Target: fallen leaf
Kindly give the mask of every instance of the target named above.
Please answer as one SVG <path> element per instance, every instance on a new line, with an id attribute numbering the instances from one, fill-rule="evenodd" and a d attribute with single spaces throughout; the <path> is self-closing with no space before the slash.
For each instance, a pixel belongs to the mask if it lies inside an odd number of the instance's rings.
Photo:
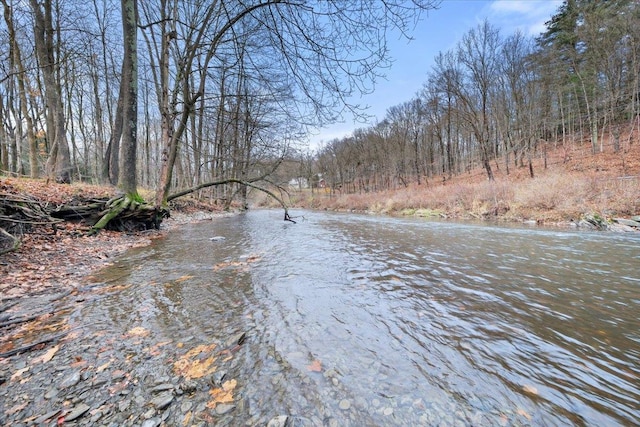
<path id="1" fill-rule="evenodd" d="M 523 391 L 530 394 L 537 395 L 538 395 L 538 389 L 530 385 L 524 385 L 523 387 Z"/>
<path id="2" fill-rule="evenodd" d="M 0 353 L 6 352 L 12 350 L 13 350 L 14 346 L 13 342 L 11 341 L 8 342 L 0 344 Z"/>
<path id="3" fill-rule="evenodd" d="M 9 409 L 5 410 L 5 415 L 10 416 L 15 414 L 23 410 L 28 404 L 29 403 L 25 401 L 25 402 L 16 405 Z"/>
<path id="4" fill-rule="evenodd" d="M 238 261 L 230 261 L 228 262 L 222 262 L 215 265 L 214 264 L 213 270 L 216 271 L 228 267 L 239 267 L 243 265 L 243 263 Z"/>
<path id="5" fill-rule="evenodd" d="M 61 346 L 57 345 L 53 347 L 52 347 L 46 352 L 42 355 L 36 358 L 34 358 L 33 362 L 36 363 L 40 363 L 38 362 L 44 363 L 49 362 L 54 356 Z"/>
<path id="6" fill-rule="evenodd" d="M 190 422 L 192 417 L 192 413 L 193 412 L 189 411 L 185 414 L 185 416 L 183 420 L 182 425 L 185 426 L 189 425 Z"/>
<path id="7" fill-rule="evenodd" d="M 125 381 L 120 382 L 115 384 L 108 388 L 108 390 L 111 396 L 118 394 L 128 386 L 129 382 L 125 380 Z"/>
<path id="8" fill-rule="evenodd" d="M 524 410 L 520 408 L 518 408 L 516 412 L 517 412 L 518 415 L 524 416 L 528 420 L 530 421 L 532 417 L 531 416 L 530 414 L 529 414 Z"/>
<path id="9" fill-rule="evenodd" d="M 171 343 L 171 341 L 167 341 L 163 342 L 160 342 L 155 344 L 154 346 L 146 348 L 145 351 L 146 351 L 152 356 L 157 356 L 161 354 L 162 353 L 160 349 L 162 347 L 166 345 Z"/>
<path id="10" fill-rule="evenodd" d="M 181 375 L 188 379 L 194 379 L 201 378 L 216 371 L 216 367 L 212 366 L 216 358 L 212 356 L 202 361 L 198 360 L 181 359 L 174 363 L 174 370 Z"/>
<path id="11" fill-rule="evenodd" d="M 316 359 L 314 360 L 313 360 L 311 364 L 307 366 L 307 370 L 314 372 L 321 372 L 322 370 L 322 368 L 321 361 Z"/>
<path id="12" fill-rule="evenodd" d="M 188 351 L 183 357 L 186 357 L 191 358 L 197 356 L 198 356 L 202 353 L 209 353 L 216 348 L 216 344 L 212 344 L 208 345 L 199 345 Z"/>
<path id="13" fill-rule="evenodd" d="M 138 326 L 129 330 L 126 334 L 127 336 L 136 337 L 141 337 L 148 336 L 150 332 L 146 329 L 142 327 Z"/>
<path id="14" fill-rule="evenodd" d="M 109 367 L 112 362 L 111 360 L 107 362 L 100 366 L 96 369 L 96 372 L 99 373 L 103 371 L 107 368 Z"/>
<path id="15" fill-rule="evenodd" d="M 174 371 L 188 379 L 200 378 L 215 372 L 217 368 L 213 364 L 217 357 L 210 355 L 215 348 L 217 344 L 211 344 L 209 345 L 199 345 L 190 350 L 178 360 L 174 363 Z"/>
<path id="16" fill-rule="evenodd" d="M 29 371 L 29 367 L 27 365 L 27 367 L 17 370 L 11 377 L 11 381 L 14 381 L 21 377 L 23 373 Z"/>
<path id="17" fill-rule="evenodd" d="M 99 288 L 94 291 L 96 293 L 103 294 L 101 293 L 118 292 L 124 290 L 132 286 L 132 284 L 122 284 L 118 285 L 115 285 L 102 288 Z"/>
<path id="18" fill-rule="evenodd" d="M 233 379 L 224 382 L 221 388 L 215 388 L 209 391 L 209 393 L 213 398 L 208 402 L 206 406 L 210 409 L 214 409 L 220 403 L 233 403 L 233 392 L 237 384 L 237 380 Z"/>
<path id="19" fill-rule="evenodd" d="M 74 362 L 69 365 L 72 367 L 77 368 L 86 366 L 89 363 L 85 360 L 84 360 L 80 357 L 76 357 Z"/>

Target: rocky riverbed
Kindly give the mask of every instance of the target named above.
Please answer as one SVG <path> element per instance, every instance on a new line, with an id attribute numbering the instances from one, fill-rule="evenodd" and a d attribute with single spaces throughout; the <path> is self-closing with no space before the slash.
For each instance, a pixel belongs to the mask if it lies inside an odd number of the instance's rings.
<path id="1" fill-rule="evenodd" d="M 17 354 L 6 352 L 0 363 L 0 425 L 23 426 L 73 425 L 136 426 L 230 424 L 224 417 L 243 403 L 233 400 L 236 380 L 227 380 L 225 372 L 234 368 L 234 355 L 240 348 L 244 335 L 231 336 L 226 343 L 213 343 L 188 349 L 188 338 L 179 343 L 156 342 L 149 331 L 141 327 L 135 327 L 123 334 L 107 329 L 102 329 L 75 323 L 73 316 L 86 301 L 98 299 L 111 292 L 119 292 L 118 288 L 96 288 L 64 295 L 52 294 L 32 300 L 29 304 L 36 310 L 50 313 L 24 326 L 14 334 L 15 345 L 26 350 Z"/>
<path id="2" fill-rule="evenodd" d="M 224 387 L 223 375 L 210 375 L 198 382 L 182 375 L 174 365 L 179 359 L 180 353 L 171 354 L 161 351 L 166 343 L 150 341 L 144 329 L 133 329 L 124 335 L 106 329 L 97 334 L 87 332 L 88 328 L 74 317 L 86 302 L 120 290 L 90 283 L 90 272 L 110 264 L 116 257 L 132 247 L 148 245 L 152 240 L 163 236 L 165 231 L 132 234 L 105 232 L 96 237 L 86 237 L 72 230 L 54 235 L 27 235 L 20 250 L 1 257 L 0 303 L 0 426 L 53 425 L 207 425 L 214 421 L 213 417 L 228 413 L 236 406 L 204 399 L 197 405 L 192 398 L 198 390 L 209 392 L 217 386 Z M 185 213 L 174 212 L 171 219 L 163 223 L 163 231 L 186 223 L 210 219 L 226 213 L 197 211 Z M 130 365 L 140 359 L 147 360 L 149 365 L 148 374 L 142 378 Z M 232 335 L 230 343 L 215 343 L 216 352 L 238 350 Z M 206 354 L 200 351 L 182 364 L 192 365 Z M 228 364 L 232 367 L 233 357 L 228 357 Z M 220 369 L 222 364 L 219 360 L 215 368 Z M 173 343 L 182 347 L 186 343 Z"/>
<path id="3" fill-rule="evenodd" d="M 536 416 L 526 409 L 506 405 L 488 406 L 478 401 L 460 407 L 436 394 L 402 393 L 382 387 L 389 379 L 379 361 L 347 354 L 332 363 L 309 359 L 306 354 L 285 353 L 274 347 L 255 348 L 257 320 L 251 316 L 241 320 L 215 316 L 215 332 L 202 337 L 162 335 L 129 317 L 127 303 L 121 305 L 109 319 L 85 314 L 122 293 L 130 283 L 100 282 L 88 276 L 93 269 L 110 264 L 126 248 L 146 244 L 163 235 L 162 231 L 135 235 L 114 235 L 107 233 L 94 240 L 78 237 L 59 245 L 53 240 L 41 244 L 39 258 L 19 259 L 3 258 L 2 295 L 0 304 L 0 426 L 36 426 L 191 426 L 226 425 L 270 426 L 417 425 L 531 425 Z M 381 392 L 366 396 L 353 395 L 344 381 L 349 375 L 348 366 L 365 366 L 372 375 L 360 387 Z M 201 212 L 185 214 L 177 212 L 164 225 L 165 230 L 222 214 Z M 255 374 L 268 379 L 273 388 L 271 397 L 251 385 L 246 366 L 252 359 L 255 363 Z M 213 269 L 243 268 L 252 261 L 252 257 L 216 264 Z M 33 266 L 28 272 L 15 266 L 22 262 Z M 294 388 L 305 392 L 296 397 L 289 392 L 292 384 Z M 577 227 L 598 227 L 586 219 Z M 145 313 L 146 307 L 135 307 L 136 313 Z M 534 395 L 538 392 L 532 388 L 524 391 Z M 138 286 L 159 286 L 152 282 Z M 186 276 L 172 281 L 190 280 Z M 635 228 L 634 223 L 621 225 Z"/>
<path id="4" fill-rule="evenodd" d="M 226 338 L 203 342 L 192 336 L 167 339 L 142 326 L 132 326 L 121 330 L 107 320 L 103 325 L 82 323 L 80 312 L 122 291 L 122 286 L 101 286 L 88 286 L 73 293 L 53 294 L 32 299 L 29 303 L 32 309 L 49 313 L 23 326 L 14 335 L 15 345 L 26 350 L 0 358 L 0 426 L 210 426 L 259 426 L 276 427 L 293 426 L 422 425 L 467 425 L 471 422 L 481 425 L 527 425 L 527 413 L 505 409 L 498 412 L 470 407 L 466 410 L 456 409 L 436 395 L 395 396 L 392 389 L 372 397 L 354 397 L 341 382 L 348 372 L 336 367 L 323 366 L 320 361 L 314 361 L 300 371 L 291 364 L 306 357 L 301 354 L 281 354 L 275 347 L 252 353 L 244 351 L 253 339 L 251 321 L 243 323 L 250 331 L 238 331 L 238 323 L 220 320 L 219 326 Z M 256 395 L 241 365 L 247 355 L 262 354 L 262 359 L 256 362 L 256 368 L 270 380 L 273 387 L 272 396 Z M 264 407 L 292 384 L 308 392 L 292 398 L 286 405 L 292 408 L 309 408 L 308 412 L 276 414 Z M 376 389 L 387 381 L 383 366 L 374 360 L 369 388 Z M 365 360 L 358 361 L 345 354 L 344 366 L 371 363 Z"/>

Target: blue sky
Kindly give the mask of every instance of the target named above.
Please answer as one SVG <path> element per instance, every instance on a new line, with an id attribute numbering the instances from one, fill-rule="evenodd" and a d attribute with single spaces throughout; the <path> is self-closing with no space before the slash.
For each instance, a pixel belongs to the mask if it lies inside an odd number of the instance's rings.
<path id="1" fill-rule="evenodd" d="M 310 139 L 310 148 L 315 149 L 324 142 L 347 136 L 355 129 L 367 126 L 383 119 L 388 108 L 409 100 L 420 90 L 433 64 L 433 59 L 438 53 L 452 49 L 466 32 L 486 19 L 493 25 L 499 28 L 503 36 L 511 34 L 518 29 L 528 35 L 537 35 L 544 30 L 544 22 L 548 21 L 563 2 L 559 0 L 444 0 L 438 9 L 430 11 L 425 15 L 412 34 L 414 40 L 408 41 L 395 36 L 388 40 L 391 54 L 394 61 L 392 68 L 385 71 L 386 78 L 377 82 L 375 91 L 371 94 L 351 101 L 369 106 L 367 112 L 374 117 L 367 123 L 354 122 L 352 116 L 345 117 L 344 123 L 338 123 L 320 129 Z"/>

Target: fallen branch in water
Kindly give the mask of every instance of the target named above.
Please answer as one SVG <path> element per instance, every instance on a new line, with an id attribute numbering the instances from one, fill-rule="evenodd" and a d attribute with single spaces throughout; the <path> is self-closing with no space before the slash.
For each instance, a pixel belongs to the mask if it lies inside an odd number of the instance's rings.
<path id="1" fill-rule="evenodd" d="M 261 180 L 265 180 L 265 176 L 248 180 L 241 180 L 232 178 L 223 180 L 200 184 L 196 186 L 173 194 L 167 197 L 167 202 L 205 188 L 215 186 L 235 183 L 240 185 L 244 185 L 265 193 L 280 203 L 280 204 L 284 210 L 284 220 L 291 222 L 296 223 L 288 213 L 288 208 L 284 201 L 273 192 L 263 187 L 259 186 L 253 183 Z"/>

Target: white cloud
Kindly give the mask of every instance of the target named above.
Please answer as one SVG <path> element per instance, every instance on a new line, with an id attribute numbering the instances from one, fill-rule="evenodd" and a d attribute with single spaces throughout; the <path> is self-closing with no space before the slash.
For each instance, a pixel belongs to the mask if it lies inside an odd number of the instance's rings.
<path id="1" fill-rule="evenodd" d="M 545 30 L 545 22 L 549 21 L 552 16 L 562 4 L 562 0 L 494 0 L 489 7 L 489 20 L 501 27 L 507 32 L 518 30 L 530 35 L 537 35 Z"/>
<path id="2" fill-rule="evenodd" d="M 532 1 L 520 0 L 507 1 L 503 0 L 495 0 L 490 6 L 491 10 L 497 13 L 529 13 L 534 10 L 537 2 Z"/>

